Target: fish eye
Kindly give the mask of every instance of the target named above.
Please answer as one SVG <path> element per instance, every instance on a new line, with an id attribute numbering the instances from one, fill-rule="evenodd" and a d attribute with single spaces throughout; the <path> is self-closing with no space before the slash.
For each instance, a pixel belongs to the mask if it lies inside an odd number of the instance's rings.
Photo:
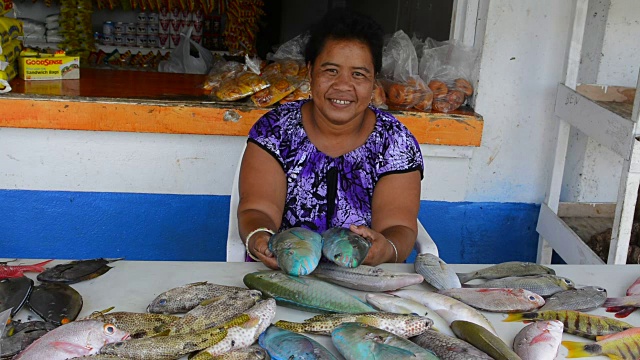
<path id="1" fill-rule="evenodd" d="M 115 331 L 115 326 L 111 324 L 107 324 L 102 328 L 104 328 L 104 332 L 109 335 L 112 335 Z"/>
<path id="2" fill-rule="evenodd" d="M 601 287 L 596 287 L 596 290 L 602 292 L 606 291 L 607 290 Z"/>
<path id="3" fill-rule="evenodd" d="M 530 295 L 529 298 L 529 300 L 534 301 L 536 300 L 536 297 L 532 295 Z"/>
<path id="4" fill-rule="evenodd" d="M 161 306 L 166 304 L 167 302 L 167 300 L 165 299 L 160 299 L 158 303 L 160 306 L 161 304 Z"/>

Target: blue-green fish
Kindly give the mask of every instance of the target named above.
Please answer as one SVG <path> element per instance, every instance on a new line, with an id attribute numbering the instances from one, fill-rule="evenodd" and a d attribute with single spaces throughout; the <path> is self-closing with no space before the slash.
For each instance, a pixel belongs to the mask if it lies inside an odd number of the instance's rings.
<path id="1" fill-rule="evenodd" d="M 340 324 L 331 334 L 332 341 L 337 350 L 348 360 L 373 359 L 388 359 L 436 360 L 440 359 L 431 351 L 427 350 L 408 340 L 381 329 L 361 323 L 351 322 Z"/>
<path id="2" fill-rule="evenodd" d="M 337 358 L 327 349 L 319 343 L 309 337 L 273 326 L 270 326 L 267 330 L 260 335 L 258 341 L 260 346 L 268 352 L 272 359 L 277 360 L 299 359 L 304 360 L 337 360 Z"/>
<path id="3" fill-rule="evenodd" d="M 294 276 L 300 276 L 310 274 L 317 266 L 320 260 L 322 253 L 323 239 L 321 235 L 311 230 L 299 227 L 295 227 L 283 231 L 272 236 L 268 242 L 269 249 L 275 256 L 279 266 L 285 273 Z"/>
<path id="4" fill-rule="evenodd" d="M 243 279 L 244 284 L 251 289 L 260 290 L 263 295 L 274 298 L 279 305 L 296 308 L 306 311 L 324 313 L 354 313 L 371 312 L 376 310 L 357 297 L 346 292 L 339 287 L 308 276 L 300 277 L 289 276 L 280 271 L 260 271 L 245 275 Z"/>
<path id="5" fill-rule="evenodd" d="M 366 257 L 371 246 L 371 243 L 361 236 L 346 228 L 339 227 L 335 227 L 329 229 L 322 233 L 323 242 L 322 250 L 323 256 L 338 265 L 350 268 L 355 268 L 359 266 Z"/>

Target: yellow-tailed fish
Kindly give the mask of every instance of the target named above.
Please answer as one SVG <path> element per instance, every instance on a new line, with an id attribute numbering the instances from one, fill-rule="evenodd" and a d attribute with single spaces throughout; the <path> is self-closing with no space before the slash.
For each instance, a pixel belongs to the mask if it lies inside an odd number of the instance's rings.
<path id="1" fill-rule="evenodd" d="M 321 314 L 305 320 L 301 323 L 290 322 L 281 320 L 275 323 L 275 326 L 296 332 L 304 332 L 325 335 L 330 335 L 333 330 L 342 323 L 351 322 L 358 322 L 377 327 L 401 337 L 407 338 L 419 335 L 428 329 L 434 322 L 425 316 L 421 316 L 413 314 L 399 314 L 387 312 L 375 312 L 373 313 L 349 314 Z"/>
<path id="2" fill-rule="evenodd" d="M 514 351 L 524 360 L 552 360 L 556 358 L 562 337 L 563 329 L 564 325 L 559 320 L 552 320 L 548 321 L 541 321 L 530 324 L 521 329 L 514 339 L 513 346 Z"/>
<path id="3" fill-rule="evenodd" d="M 468 342 L 484 352 L 496 360 L 521 360 L 521 358 L 506 344 L 497 336 L 493 334 L 483 327 L 471 322 L 460 320 L 452 321 L 451 327 L 456 336 L 461 339 Z"/>
<path id="4" fill-rule="evenodd" d="M 618 333 L 606 336 L 601 336 L 597 337 L 597 342 L 593 343 L 588 343 L 568 341 L 563 341 L 562 344 L 569 350 L 567 358 L 571 358 L 588 357 L 602 355 L 608 356 L 612 359 L 623 360 L 635 360 L 640 358 L 640 328 L 633 328 Z"/>
<path id="5" fill-rule="evenodd" d="M 397 359 L 428 360 L 438 360 L 438 358 L 432 351 L 425 349 L 414 343 L 408 340 L 381 329 L 361 323 L 350 322 L 339 325 L 331 334 L 332 341 L 337 350 L 348 360 L 375 359 Z"/>
<path id="6" fill-rule="evenodd" d="M 322 254 L 323 239 L 321 235 L 311 230 L 300 227 L 295 227 L 283 231 L 276 234 L 271 237 L 268 244 L 270 250 L 275 256 L 279 267 L 286 273 L 293 276 L 301 276 L 310 274 L 315 269 L 319 262 Z"/>
<path id="7" fill-rule="evenodd" d="M 523 321 L 560 320 L 564 325 L 564 332 L 590 339 L 594 339 L 598 336 L 609 335 L 629 329 L 633 327 L 631 324 L 618 320 L 602 316 L 588 314 L 570 310 L 560 311 L 552 311 L 544 311 L 521 313 L 512 313 L 502 321 L 507 322 Z"/>

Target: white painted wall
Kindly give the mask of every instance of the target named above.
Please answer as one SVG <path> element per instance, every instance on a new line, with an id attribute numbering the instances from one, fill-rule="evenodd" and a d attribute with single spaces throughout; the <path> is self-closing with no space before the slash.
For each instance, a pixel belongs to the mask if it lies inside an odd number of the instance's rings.
<path id="1" fill-rule="evenodd" d="M 475 149 L 423 146 L 423 153 L 427 156 L 422 198 L 426 200 L 515 202 L 540 203 L 543 199 L 548 183 L 557 122 L 553 113 L 556 85 L 563 77 L 564 60 L 571 20 L 571 2 L 551 0 L 490 0 L 487 15 L 481 14 L 480 22 L 486 22 L 483 54 L 481 59 L 476 110 L 484 116 L 485 124 L 482 145 Z M 232 177 L 245 139 L 240 137 L 200 136 L 15 129 L 1 128 L 0 136 L 0 189 L 95 191 L 230 195 Z M 624 48 L 633 42 L 637 44 L 639 30 L 633 26 L 625 32 L 616 30 L 619 26 L 630 27 L 628 23 L 614 18 L 631 14 L 637 9 L 636 0 L 614 0 L 610 14 L 610 32 L 625 33 L 624 37 L 606 43 L 611 55 L 616 49 L 622 57 Z M 623 60 L 621 64 L 640 64 L 640 60 Z M 610 186 L 606 181 L 600 187 Z M 602 74 L 603 79 L 612 77 Z"/>

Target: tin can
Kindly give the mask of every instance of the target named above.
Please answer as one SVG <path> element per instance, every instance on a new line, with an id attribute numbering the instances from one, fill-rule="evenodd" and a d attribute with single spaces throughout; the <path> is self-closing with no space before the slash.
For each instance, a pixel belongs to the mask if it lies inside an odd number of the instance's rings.
<path id="1" fill-rule="evenodd" d="M 142 12 L 139 12 L 137 16 L 137 22 L 140 23 L 147 23 L 148 21 L 148 17 L 146 13 Z"/>
<path id="2" fill-rule="evenodd" d="M 148 47 L 153 48 L 158 48 L 159 46 L 159 40 L 158 36 L 154 36 L 149 36 L 148 39 Z"/>
<path id="3" fill-rule="evenodd" d="M 145 35 L 137 35 L 136 38 L 136 45 L 139 47 L 147 47 L 148 45 L 148 37 Z"/>
<path id="4" fill-rule="evenodd" d="M 147 27 L 147 33 L 150 35 L 157 35 L 159 32 L 159 28 L 158 23 L 149 23 Z"/>
<path id="5" fill-rule="evenodd" d="M 137 45 L 137 36 L 134 34 L 129 34 L 125 35 L 125 42 L 126 46 L 133 47 Z"/>
<path id="6" fill-rule="evenodd" d="M 110 35 L 104 34 L 102 38 L 102 44 L 105 45 L 114 45 L 114 36 L 109 34 Z"/>
<path id="7" fill-rule="evenodd" d="M 106 35 L 112 35 L 116 32 L 115 31 L 114 25 L 112 21 L 105 21 L 103 24 L 103 34 Z"/>
<path id="8" fill-rule="evenodd" d="M 134 23 L 126 23 L 125 26 L 125 34 L 135 35 L 137 30 L 136 24 Z"/>
<path id="9" fill-rule="evenodd" d="M 146 23 L 142 23 L 138 22 L 136 28 L 136 34 L 139 35 L 147 35 L 148 31 L 148 27 Z"/>
<path id="10" fill-rule="evenodd" d="M 160 9 L 158 16 L 159 20 L 168 19 L 170 19 L 170 12 L 168 8 L 169 7 L 163 6 Z"/>
<path id="11" fill-rule="evenodd" d="M 168 34 L 159 34 L 158 37 L 158 47 L 165 49 L 170 47 L 170 35 Z"/>
<path id="12" fill-rule="evenodd" d="M 113 36 L 114 40 L 114 45 L 117 46 L 124 46 L 125 44 L 125 36 L 122 34 L 117 34 Z"/>
<path id="13" fill-rule="evenodd" d="M 149 13 L 147 17 L 149 23 L 157 23 L 159 21 L 159 17 L 158 13 L 152 12 L 153 13 Z"/>
<path id="14" fill-rule="evenodd" d="M 124 34 L 126 29 L 125 30 L 125 26 L 123 22 L 116 22 L 114 25 L 114 34 Z"/>
<path id="15" fill-rule="evenodd" d="M 159 31 L 157 32 L 161 33 L 170 34 L 171 20 L 165 19 L 164 20 L 160 20 L 159 25 Z"/>

